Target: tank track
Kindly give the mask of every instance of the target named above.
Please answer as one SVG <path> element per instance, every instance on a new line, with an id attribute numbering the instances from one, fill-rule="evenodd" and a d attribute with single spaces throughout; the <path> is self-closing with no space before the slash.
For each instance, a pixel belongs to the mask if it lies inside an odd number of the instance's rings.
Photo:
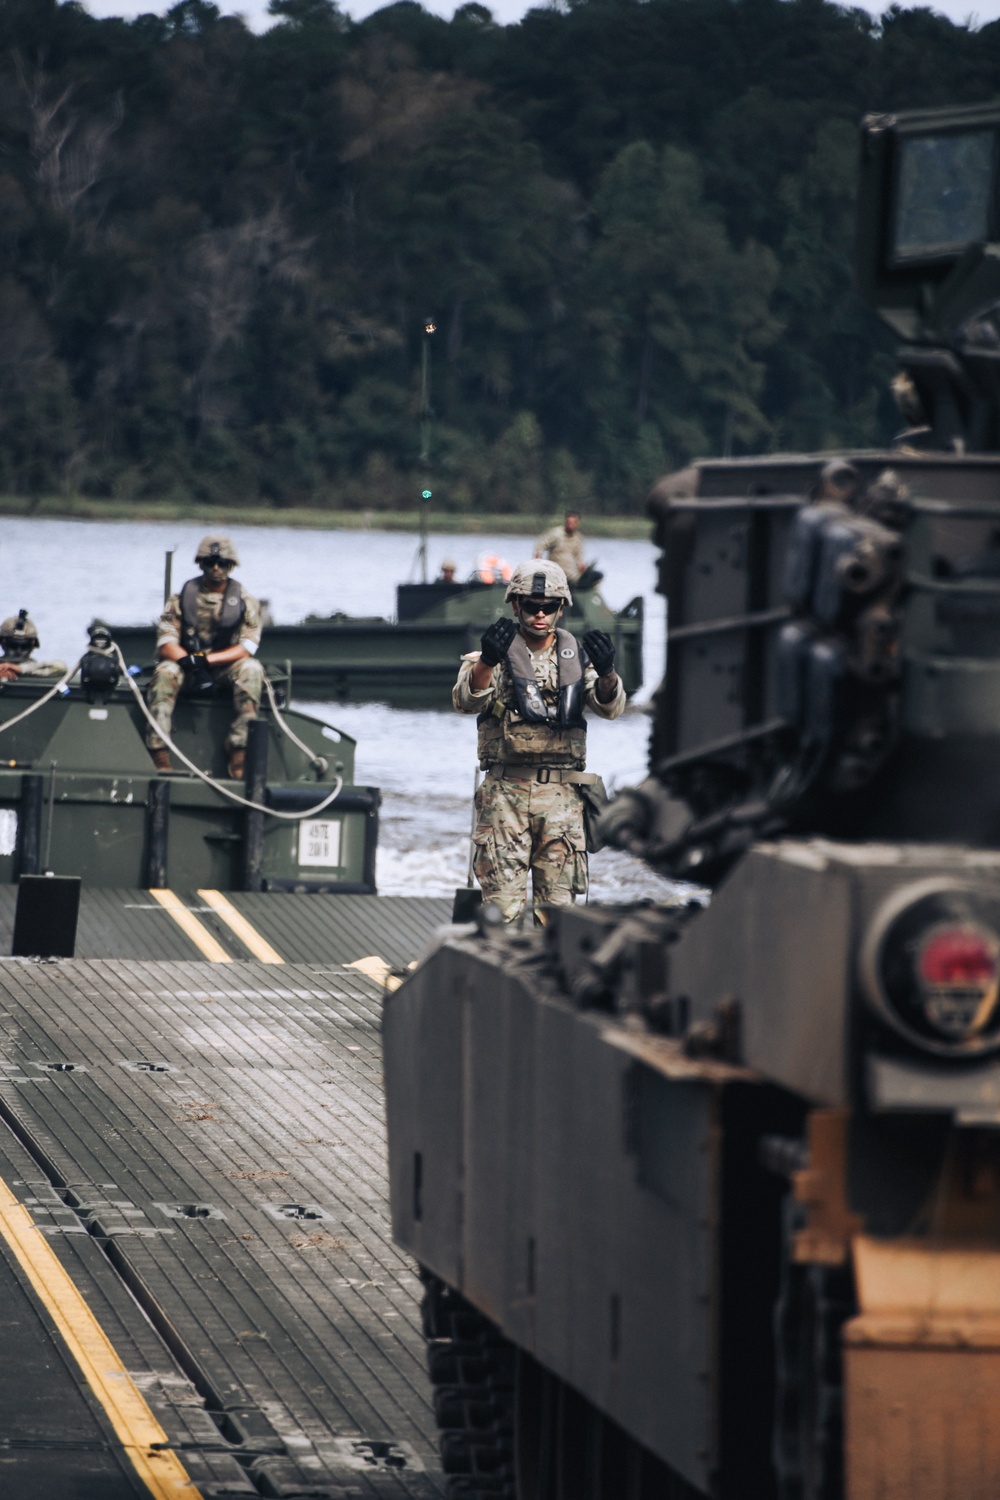
<path id="1" fill-rule="evenodd" d="M 516 1500 L 514 1457 L 514 1429 L 516 1349 L 465 1299 L 427 1272 L 421 1272 L 425 1287 L 422 1311 L 442 1467 L 446 1475 L 448 1500 Z"/>
<path id="2" fill-rule="evenodd" d="M 801 1209 L 788 1201 L 785 1212 L 786 1244 L 779 1297 L 774 1312 L 776 1359 L 776 1397 L 773 1451 L 779 1500 L 841 1500 L 843 1493 L 843 1410 L 841 1328 L 856 1309 L 852 1275 L 848 1268 L 795 1264 L 791 1254 L 793 1233 L 800 1225 Z"/>

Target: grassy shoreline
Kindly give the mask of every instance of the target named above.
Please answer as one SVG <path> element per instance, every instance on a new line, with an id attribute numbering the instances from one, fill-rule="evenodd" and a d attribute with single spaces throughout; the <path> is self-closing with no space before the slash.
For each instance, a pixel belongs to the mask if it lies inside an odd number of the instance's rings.
<path id="1" fill-rule="evenodd" d="M 95 520 L 126 523 L 147 522 L 191 522 L 208 527 L 233 525 L 331 530 L 370 530 L 416 532 L 420 526 L 418 511 L 332 511 L 301 507 L 289 508 L 213 506 L 172 502 L 131 502 L 82 497 L 52 496 L 34 500 L 16 496 L 0 496 L 0 516 L 39 519 Z M 532 534 L 542 531 L 559 519 L 559 515 L 481 515 L 429 512 L 426 525 L 430 533 L 483 534 Z M 606 516 L 587 514 L 582 521 L 588 536 L 646 540 L 650 537 L 651 523 L 643 516 Z"/>

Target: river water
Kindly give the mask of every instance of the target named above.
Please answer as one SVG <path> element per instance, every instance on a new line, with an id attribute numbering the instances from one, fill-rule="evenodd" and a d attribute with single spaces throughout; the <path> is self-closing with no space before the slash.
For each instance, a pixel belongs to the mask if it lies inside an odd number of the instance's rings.
<path id="1" fill-rule="evenodd" d="M 449 895 L 467 877 L 476 734 L 474 719 L 445 711 L 400 710 L 380 705 L 307 704 L 297 705 L 357 739 L 356 781 L 381 786 L 384 796 L 378 866 L 378 889 L 387 894 Z M 40 632 L 42 657 L 75 661 L 86 645 L 86 626 L 94 615 L 123 624 L 155 619 L 162 604 L 164 551 L 176 547 L 174 584 L 197 573 L 191 560 L 204 527 L 185 523 L 139 523 L 6 518 L 0 524 L 0 618 L 26 605 Z M 241 555 L 240 578 L 251 593 L 268 599 L 276 622 L 295 623 L 311 612 L 393 616 L 396 583 L 418 576 L 415 562 L 418 540 L 416 533 L 293 529 L 276 527 L 228 527 Z M 587 549 L 606 575 L 601 590 L 609 605 L 618 609 L 639 593 L 645 597 L 645 687 L 620 721 L 591 720 L 589 767 L 603 775 L 609 790 L 637 782 L 644 773 L 649 725 L 642 705 L 663 671 L 665 627 L 664 601 L 654 593 L 654 547 L 646 541 L 599 539 Z M 447 555 L 458 564 L 458 578 L 468 577 L 482 553 L 498 553 L 513 564 L 532 554 L 532 536 L 435 535 L 428 542 L 429 577 Z M 616 852 L 603 851 L 591 859 L 592 897 L 620 900 L 663 893 L 670 888 L 638 862 Z"/>

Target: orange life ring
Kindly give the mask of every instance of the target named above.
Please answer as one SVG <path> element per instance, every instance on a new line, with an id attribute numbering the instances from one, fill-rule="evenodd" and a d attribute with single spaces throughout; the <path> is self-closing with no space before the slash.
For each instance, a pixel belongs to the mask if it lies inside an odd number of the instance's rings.
<path id="1" fill-rule="evenodd" d="M 509 582 L 512 575 L 512 568 L 501 556 L 489 554 L 480 556 L 478 564 L 478 576 L 481 581 L 488 584 L 505 583 Z"/>

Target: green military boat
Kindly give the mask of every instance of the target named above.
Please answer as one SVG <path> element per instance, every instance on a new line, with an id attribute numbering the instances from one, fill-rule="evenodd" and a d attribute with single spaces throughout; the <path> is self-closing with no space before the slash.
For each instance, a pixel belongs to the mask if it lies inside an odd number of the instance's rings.
<path id="1" fill-rule="evenodd" d="M 399 584 L 395 619 L 310 614 L 300 625 L 267 624 L 263 643 L 269 659 L 286 662 L 294 676 L 295 697 L 348 702 L 381 701 L 398 707 L 447 708 L 462 653 L 478 648 L 482 631 L 511 608 L 504 602 L 505 584 L 473 580 L 466 583 L 422 582 Z M 615 643 L 618 668 L 630 697 L 642 685 L 643 599 L 637 595 L 621 611 L 612 611 L 597 589 L 575 588 L 572 608 L 566 610 L 565 627 L 578 636 L 594 628 L 609 632 Z M 127 660 L 141 665 L 154 661 L 156 633 L 152 625 L 112 625 L 111 629 Z"/>
<path id="2" fill-rule="evenodd" d="M 165 888 L 182 876 L 185 886 L 214 889 L 374 893 L 379 790 L 353 785 L 355 741 L 313 717 L 291 710 L 283 713 L 273 686 L 250 733 L 244 782 L 228 780 L 223 745 L 232 711 L 228 698 L 181 696 L 174 719 L 173 739 L 184 769 L 157 773 L 146 747 L 141 674 L 96 684 L 88 679 L 86 655 L 82 673 L 59 685 L 36 678 L 4 683 L 0 689 L 0 884 L 51 871 L 80 877 L 86 887 Z"/>

